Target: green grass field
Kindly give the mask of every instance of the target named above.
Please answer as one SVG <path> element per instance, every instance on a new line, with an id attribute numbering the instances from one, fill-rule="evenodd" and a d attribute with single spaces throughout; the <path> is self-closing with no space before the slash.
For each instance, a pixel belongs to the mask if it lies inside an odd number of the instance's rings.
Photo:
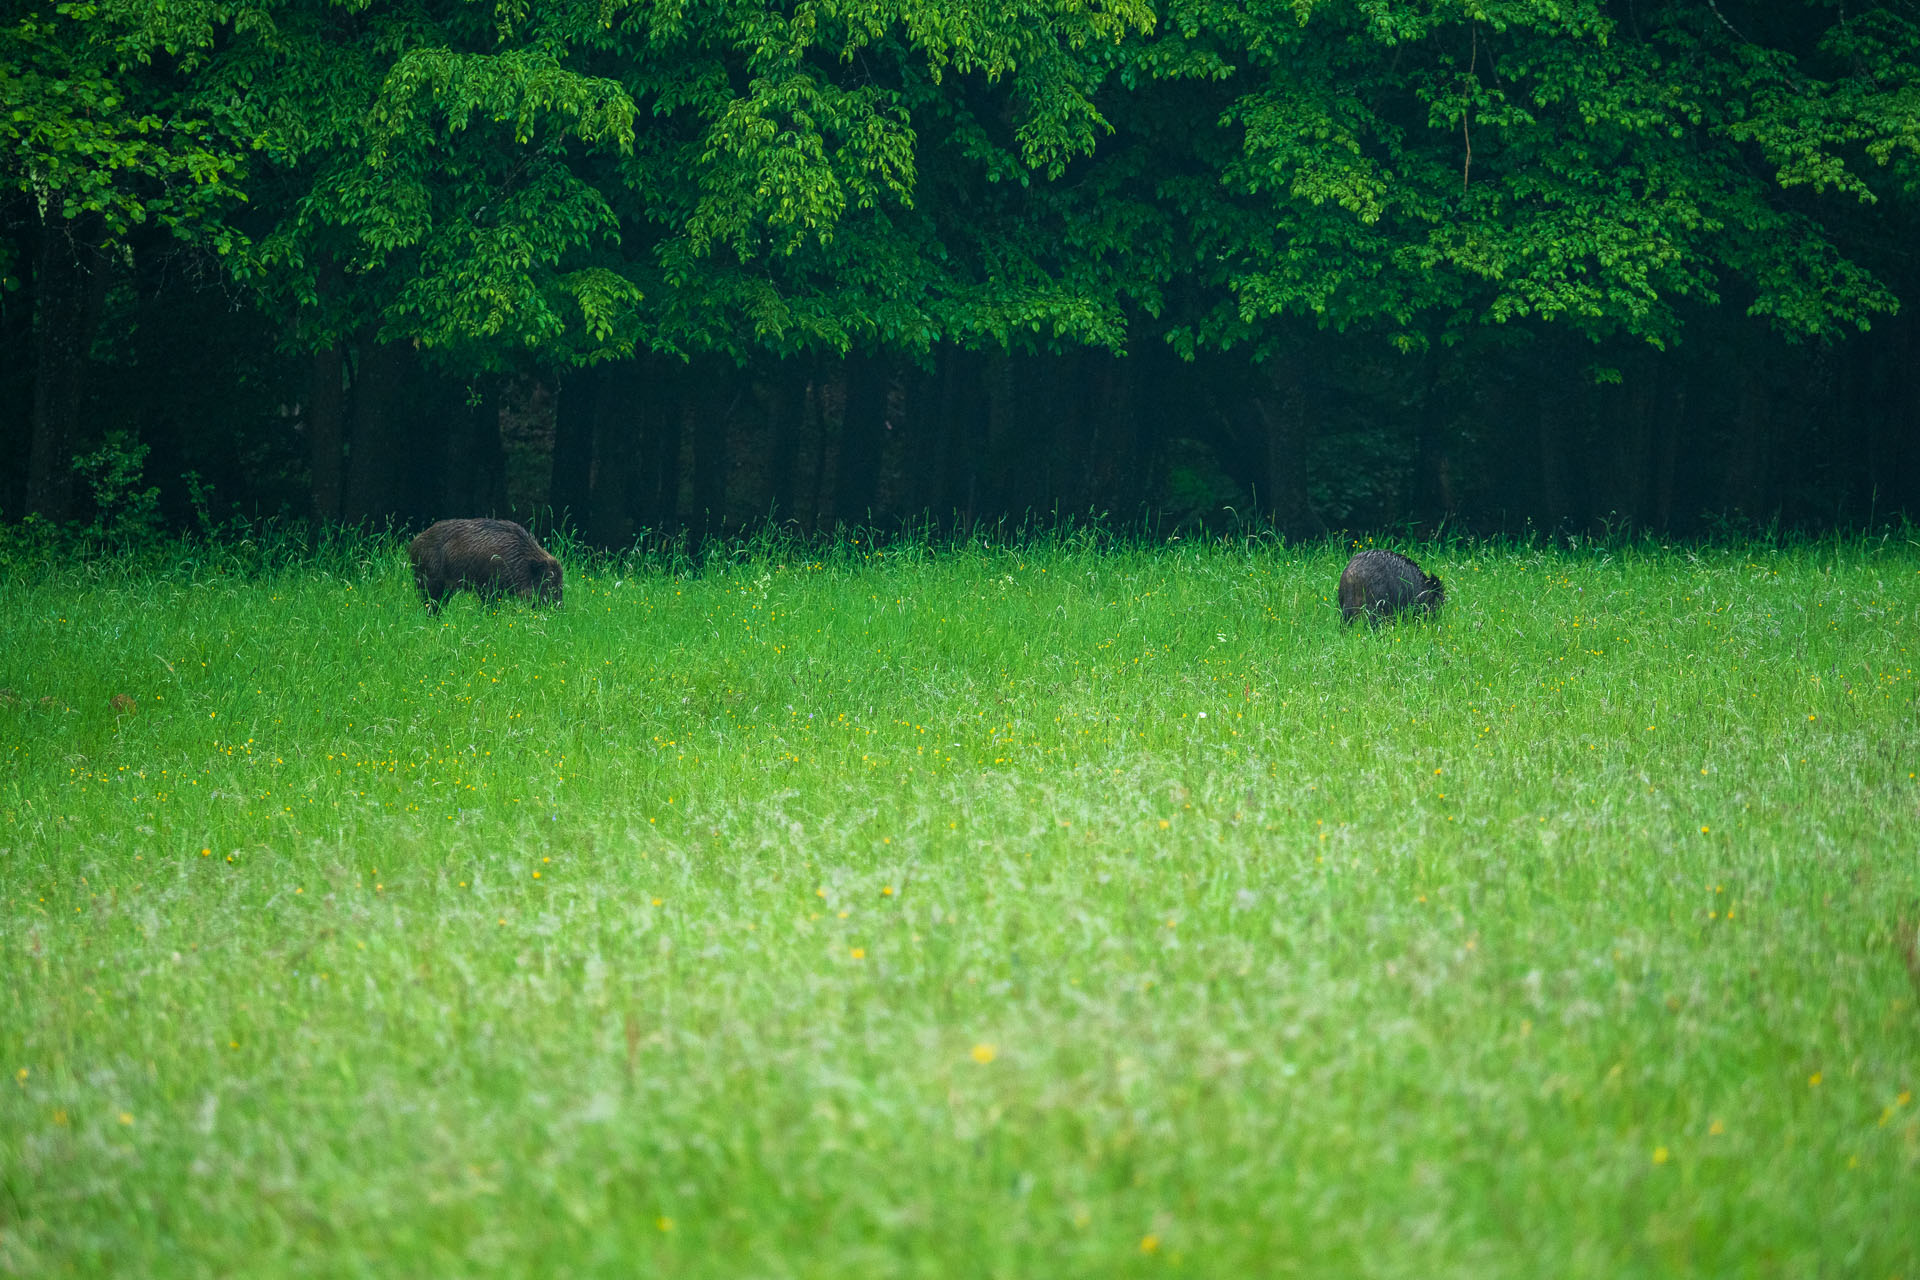
<path id="1" fill-rule="evenodd" d="M 762 551 L 697 574 L 572 559 L 563 611 L 458 601 L 438 620 L 420 610 L 397 545 L 250 576 L 203 559 L 156 571 L 17 562 L 0 576 L 0 1273 L 17 1275 L 1322 1277 L 1920 1276 L 1920 976 L 1908 958 L 1920 912 L 1920 550 L 1901 537 L 1754 548 L 1443 546 L 1419 552 L 1451 592 L 1440 622 L 1344 630 L 1331 603 L 1341 546 Z"/>

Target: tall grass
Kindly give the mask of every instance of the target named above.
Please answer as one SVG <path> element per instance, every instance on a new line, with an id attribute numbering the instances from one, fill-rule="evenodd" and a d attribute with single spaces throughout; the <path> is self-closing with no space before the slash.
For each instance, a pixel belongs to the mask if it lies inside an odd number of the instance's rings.
<path id="1" fill-rule="evenodd" d="M 25 1275 L 1148 1275 L 1920 1275 L 1920 1010 L 1904 953 L 1920 915 L 1920 791 L 1914 648 L 1920 645 L 1920 554 L 1900 539 L 1698 548 L 1439 545 L 1418 554 L 1449 586 L 1440 622 L 1347 630 L 1330 601 L 1344 546 L 1102 544 L 1089 535 L 1011 547 L 746 544 L 691 561 L 569 559 L 566 608 L 420 608 L 394 543 L 340 543 L 322 554 L 76 567 L 22 558 L 0 571 L 0 1111 L 0 1271 Z"/>

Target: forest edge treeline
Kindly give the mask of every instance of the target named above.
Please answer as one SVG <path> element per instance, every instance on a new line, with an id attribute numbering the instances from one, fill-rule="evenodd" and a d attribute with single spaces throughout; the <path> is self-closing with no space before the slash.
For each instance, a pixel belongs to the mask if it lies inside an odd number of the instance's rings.
<path id="1" fill-rule="evenodd" d="M 350 523 L 488 513 L 568 522 L 591 542 L 621 546 L 645 530 L 734 531 L 773 517 L 807 529 L 922 517 L 963 524 L 1037 512 L 1182 523 L 1257 519 L 1292 535 L 1363 526 L 1695 529 L 1720 521 L 1858 524 L 1920 508 L 1920 327 L 1912 316 L 1920 226 L 1920 10 L 1914 4 L 1282 1 L 1273 3 L 843 4 L 253 0 L 9 4 L 0 42 L 0 516 L 185 522 L 212 509 Z"/>

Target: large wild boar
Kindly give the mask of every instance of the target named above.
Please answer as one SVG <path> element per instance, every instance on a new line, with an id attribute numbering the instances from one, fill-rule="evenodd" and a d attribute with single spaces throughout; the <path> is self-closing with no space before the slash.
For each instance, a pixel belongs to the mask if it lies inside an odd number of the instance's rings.
<path id="1" fill-rule="evenodd" d="M 1338 597 L 1344 621 L 1350 623 L 1363 616 L 1373 623 L 1405 610 L 1418 609 L 1433 613 L 1444 603 L 1444 589 L 1439 578 L 1426 573 L 1411 559 L 1399 553 L 1370 548 L 1354 555 L 1338 580 Z"/>
<path id="2" fill-rule="evenodd" d="M 437 613 L 443 599 L 464 586 L 486 599 L 509 593 L 544 604 L 561 604 L 563 572 L 560 563 L 542 548 L 523 526 L 507 520 L 477 518 L 443 520 L 432 525 L 413 540 L 408 550 L 415 580 L 430 613 Z"/>

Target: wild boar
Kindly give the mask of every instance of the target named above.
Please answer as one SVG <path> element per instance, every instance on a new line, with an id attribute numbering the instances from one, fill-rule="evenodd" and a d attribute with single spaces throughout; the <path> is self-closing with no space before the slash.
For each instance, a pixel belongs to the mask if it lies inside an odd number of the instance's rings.
<path id="1" fill-rule="evenodd" d="M 413 540 L 408 550 L 415 580 L 430 613 L 437 613 L 443 600 L 455 590 L 468 587 L 484 600 L 508 593 L 543 604 L 561 605 L 563 572 L 558 560 L 544 550 L 523 526 L 507 520 L 477 518 L 443 520 L 432 525 Z"/>
<path id="2" fill-rule="evenodd" d="M 1424 572 L 1416 562 L 1400 553 L 1369 548 L 1353 555 L 1338 581 L 1338 598 L 1344 621 L 1350 623 L 1363 616 L 1373 623 L 1403 611 L 1416 609 L 1434 613 L 1444 602 L 1444 589 L 1439 578 Z"/>

